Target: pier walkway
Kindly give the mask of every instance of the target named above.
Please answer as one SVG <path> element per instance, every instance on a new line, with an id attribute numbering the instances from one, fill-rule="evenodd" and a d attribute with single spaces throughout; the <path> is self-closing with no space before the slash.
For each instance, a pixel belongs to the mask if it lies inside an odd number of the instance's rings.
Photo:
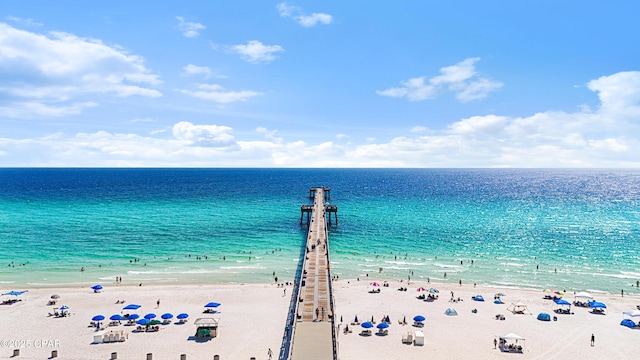
<path id="1" fill-rule="evenodd" d="M 325 198 L 325 192 L 329 192 L 327 188 L 312 188 L 315 192 L 313 208 L 306 241 L 306 253 L 304 261 L 302 276 L 298 284 L 298 301 L 291 348 L 290 359 L 295 360 L 318 359 L 337 359 L 337 352 L 335 338 L 335 330 L 333 324 L 333 300 L 331 288 L 331 280 L 329 260 L 329 252 Z M 331 209 L 335 211 L 335 206 Z"/>

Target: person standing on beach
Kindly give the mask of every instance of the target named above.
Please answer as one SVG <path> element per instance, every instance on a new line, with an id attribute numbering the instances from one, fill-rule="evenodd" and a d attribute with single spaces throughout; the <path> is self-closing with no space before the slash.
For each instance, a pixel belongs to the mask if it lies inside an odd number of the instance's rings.
<path id="1" fill-rule="evenodd" d="M 498 348 L 497 347 L 497 339 L 494 338 L 494 349 Z"/>
<path id="2" fill-rule="evenodd" d="M 160 301 L 158 298 L 157 303 L 157 307 L 158 309 L 160 305 Z"/>
<path id="3" fill-rule="evenodd" d="M 595 336 L 592 332 L 591 339 L 591 346 L 593 347 L 595 344 Z"/>

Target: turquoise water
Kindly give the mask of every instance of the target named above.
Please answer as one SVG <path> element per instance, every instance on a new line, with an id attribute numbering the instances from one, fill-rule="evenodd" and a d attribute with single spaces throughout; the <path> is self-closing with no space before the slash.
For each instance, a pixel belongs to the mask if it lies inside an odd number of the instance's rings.
<path id="1" fill-rule="evenodd" d="M 631 285 L 640 279 L 640 171 L 630 170 L 321 169 L 0 169 L 0 289 L 40 286 L 110 284 L 120 275 L 126 283 L 270 282 L 274 271 L 281 282 L 293 279 L 307 229 L 300 225 L 300 205 L 309 203 L 309 186 L 331 186 L 331 203 L 338 205 L 339 224 L 329 230 L 333 274 L 342 278 L 419 279 L 443 282 L 556 289 L 640 293 Z"/>

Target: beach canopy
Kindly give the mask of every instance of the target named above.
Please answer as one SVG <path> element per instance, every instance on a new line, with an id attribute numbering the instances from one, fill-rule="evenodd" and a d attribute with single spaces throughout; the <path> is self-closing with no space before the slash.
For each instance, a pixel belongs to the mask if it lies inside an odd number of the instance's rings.
<path id="1" fill-rule="evenodd" d="M 430 288 L 426 290 L 425 291 L 431 294 L 435 294 L 439 293 L 439 290 L 435 288 Z"/>
<path id="2" fill-rule="evenodd" d="M 363 322 L 361 325 L 361 327 L 366 329 L 371 328 L 373 328 L 373 324 L 370 322 Z"/>
<path id="3" fill-rule="evenodd" d="M 29 290 L 19 291 L 13 291 L 13 290 L 7 293 L 2 294 L 2 295 L 6 295 L 19 296 L 23 294 Z"/>
<path id="4" fill-rule="evenodd" d="M 424 291 L 427 289 L 423 287 L 419 287 L 417 290 L 419 292 Z"/>
<path id="5" fill-rule="evenodd" d="M 130 320 L 135 320 L 139 318 L 140 316 L 137 314 L 131 314 L 126 318 Z"/>
<path id="6" fill-rule="evenodd" d="M 531 313 L 525 303 L 517 302 L 516 303 L 512 303 L 507 309 L 508 310 L 515 314 L 524 314 L 526 313 L 531 314 Z"/>
<path id="7" fill-rule="evenodd" d="M 587 298 L 592 299 L 593 297 L 590 293 L 586 292 L 579 292 L 575 294 L 576 299 L 577 298 Z"/>
<path id="8" fill-rule="evenodd" d="M 570 307 L 571 303 L 566 300 L 562 299 L 557 299 L 553 301 L 555 302 L 554 303 L 558 305 L 569 305 Z"/>
<path id="9" fill-rule="evenodd" d="M 456 310 L 451 308 L 447 308 L 444 313 L 449 316 L 453 316 L 458 315 L 457 311 Z"/>
<path id="10" fill-rule="evenodd" d="M 497 293 L 493 296 L 497 297 L 501 297 L 506 296 L 505 294 L 500 292 L 501 293 Z"/>
<path id="11" fill-rule="evenodd" d="M 124 320 L 123 316 L 122 316 L 119 314 L 115 314 L 110 317 L 110 320 L 115 321 L 119 321 Z"/>
<path id="12" fill-rule="evenodd" d="M 632 310 L 623 312 L 623 314 L 629 316 L 633 317 L 640 316 L 640 310 L 636 309 L 634 310 Z"/>
<path id="13" fill-rule="evenodd" d="M 384 329 L 389 327 L 389 324 L 385 322 L 382 322 L 377 325 L 378 330 L 379 329 Z"/>
<path id="14" fill-rule="evenodd" d="M 494 302 L 494 304 L 504 304 L 504 303 L 503 301 L 499 299 L 495 299 Z"/>
<path id="15" fill-rule="evenodd" d="M 209 308 L 216 308 L 220 306 L 222 304 L 215 302 L 211 302 L 207 303 L 204 307 Z"/>
<path id="16" fill-rule="evenodd" d="M 539 315 L 537 317 L 538 320 L 545 321 L 550 321 L 551 319 L 550 315 L 547 313 L 539 313 Z"/>
<path id="17" fill-rule="evenodd" d="M 426 320 L 427 319 L 423 316 L 421 315 L 417 315 L 412 319 L 417 322 L 422 322 Z"/>
<path id="18" fill-rule="evenodd" d="M 101 315 L 95 315 L 92 319 L 92 321 L 101 321 L 105 319 L 105 316 Z"/>
<path id="19" fill-rule="evenodd" d="M 526 340 L 523 337 L 514 333 L 508 333 L 503 335 L 502 335 L 498 338 L 505 340 Z"/>
<path id="20" fill-rule="evenodd" d="M 165 313 L 161 315 L 161 318 L 166 320 L 169 319 L 173 318 L 173 314 L 169 313 Z"/>
<path id="21" fill-rule="evenodd" d="M 484 300 L 484 299 L 481 295 L 477 295 L 471 298 L 475 301 L 478 301 L 483 302 Z"/>
<path id="22" fill-rule="evenodd" d="M 129 304 L 122 309 L 124 310 L 136 310 L 141 307 L 141 305 L 135 304 Z"/>
<path id="23" fill-rule="evenodd" d="M 99 284 L 97 284 L 91 287 L 94 290 L 99 290 L 103 289 L 103 286 Z"/>
<path id="24" fill-rule="evenodd" d="M 607 308 L 605 304 L 601 302 L 593 301 L 594 302 L 589 302 L 589 306 L 592 308 Z"/>
<path id="25" fill-rule="evenodd" d="M 152 313 L 149 313 L 144 316 L 145 319 L 150 319 L 148 320 L 156 318 L 156 314 Z"/>
<path id="26" fill-rule="evenodd" d="M 373 282 L 369 284 L 372 286 L 377 287 L 381 286 L 379 285 L 381 284 L 377 282 Z"/>
<path id="27" fill-rule="evenodd" d="M 625 326 L 631 328 L 633 328 L 637 326 L 635 322 L 633 320 L 629 319 L 625 319 L 621 321 L 620 325 Z"/>
<path id="28" fill-rule="evenodd" d="M 141 325 L 148 325 L 150 321 L 149 319 L 143 318 L 144 319 L 140 319 L 136 321 L 136 324 Z"/>
<path id="29" fill-rule="evenodd" d="M 186 313 L 181 313 L 177 315 L 177 319 L 186 319 L 190 316 Z"/>
<path id="30" fill-rule="evenodd" d="M 60 309 L 61 311 L 65 311 L 69 309 L 69 307 L 65 305 L 61 306 Z"/>

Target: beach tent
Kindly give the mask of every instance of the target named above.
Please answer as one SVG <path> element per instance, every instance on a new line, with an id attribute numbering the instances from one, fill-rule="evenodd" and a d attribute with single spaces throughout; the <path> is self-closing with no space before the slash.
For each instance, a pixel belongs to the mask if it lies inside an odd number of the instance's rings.
<path id="1" fill-rule="evenodd" d="M 506 309 L 514 314 L 532 314 L 526 305 L 520 302 L 516 302 L 518 303 L 511 303 L 511 305 Z"/>
<path id="2" fill-rule="evenodd" d="M 136 310 L 140 308 L 141 306 L 142 305 L 134 304 L 128 304 L 127 306 L 123 307 L 123 310 Z"/>
<path id="3" fill-rule="evenodd" d="M 550 315 L 547 313 L 539 313 L 539 315 L 537 317 L 538 320 L 545 321 L 550 321 L 551 319 Z"/>
<path id="4" fill-rule="evenodd" d="M 444 313 L 449 316 L 454 316 L 458 315 L 457 311 L 456 310 L 451 308 L 447 308 Z"/>
<path id="5" fill-rule="evenodd" d="M 631 328 L 635 328 L 637 326 L 635 322 L 633 320 L 629 319 L 624 319 L 620 324 L 620 325 L 625 326 Z"/>
<path id="6" fill-rule="evenodd" d="M 500 348 L 502 351 L 511 352 L 511 351 L 518 352 L 522 352 L 523 350 L 525 338 L 521 336 L 514 333 L 508 333 L 503 335 L 499 336 L 500 342 Z"/>
<path id="7" fill-rule="evenodd" d="M 477 301 L 484 302 L 484 298 L 480 295 L 477 295 L 471 298 L 475 301 Z"/>

